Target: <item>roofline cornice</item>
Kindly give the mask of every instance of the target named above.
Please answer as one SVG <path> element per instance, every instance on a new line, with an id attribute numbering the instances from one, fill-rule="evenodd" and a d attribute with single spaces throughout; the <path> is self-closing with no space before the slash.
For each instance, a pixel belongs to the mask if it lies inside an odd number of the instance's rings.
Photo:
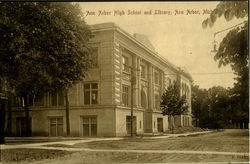
<path id="1" fill-rule="evenodd" d="M 130 34 L 124 30 L 114 23 L 112 23 L 112 27 L 109 26 L 109 27 L 95 29 L 91 29 L 92 32 L 96 32 L 105 31 L 113 30 L 118 32 L 122 34 L 129 39 L 134 42 L 142 48 L 144 49 L 154 57 L 160 62 L 166 65 L 166 67 L 172 68 L 175 71 L 180 73 L 186 77 L 191 80 L 189 76 L 186 75 L 186 72 L 184 72 L 178 67 L 169 62 L 166 58 L 163 57 L 159 54 L 154 51 L 153 51 L 140 42 Z"/>

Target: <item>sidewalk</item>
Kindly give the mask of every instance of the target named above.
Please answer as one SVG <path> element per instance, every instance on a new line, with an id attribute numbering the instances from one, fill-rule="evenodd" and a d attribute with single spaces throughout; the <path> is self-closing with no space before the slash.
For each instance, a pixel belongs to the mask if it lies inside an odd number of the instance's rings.
<path id="1" fill-rule="evenodd" d="M 49 142 L 49 145 L 51 142 L 55 143 L 59 142 L 68 143 L 74 143 L 71 141 L 76 141 L 78 144 L 78 140 L 80 142 L 89 142 L 97 140 L 112 140 L 117 138 L 115 137 L 100 137 L 96 138 L 90 137 L 51 137 L 4 137 L 8 144 L 9 143 L 23 144 L 41 144 Z M 144 135 L 140 136 L 136 136 L 136 138 L 148 138 L 153 139 L 162 138 L 177 137 L 190 136 L 195 135 L 204 134 L 212 132 L 213 131 L 203 131 L 201 132 L 192 132 L 188 133 L 172 134 L 161 133 L 157 134 L 149 133 L 145 133 Z M 128 138 L 126 137 L 118 137 L 121 138 Z M 69 141 L 71 142 L 68 142 Z"/>
<path id="2" fill-rule="evenodd" d="M 79 143 L 83 143 L 96 141 L 100 141 L 117 140 L 121 140 L 126 138 L 85 138 L 87 139 L 82 139 L 63 141 L 49 142 L 35 143 L 12 145 L 1 145 L 1 149 L 8 149 L 25 148 L 43 148 L 45 144 L 46 145 L 53 145 L 57 144 L 68 145 L 73 145 Z"/>
<path id="3" fill-rule="evenodd" d="M 151 137 L 147 136 L 141 137 L 144 138 L 154 139 L 161 138 L 166 138 L 177 137 L 192 136 L 203 134 L 205 134 L 213 132 L 214 131 L 202 131 L 200 132 L 193 132 L 187 133 L 173 134 L 166 134 L 162 133 L 164 134 L 157 136 L 149 136 Z"/>
<path id="4" fill-rule="evenodd" d="M 98 141 L 118 140 L 126 139 L 125 137 L 121 137 L 103 138 L 91 138 L 71 137 L 12 137 L 7 137 L 6 140 L 20 141 L 34 140 L 35 141 L 41 141 L 43 142 L 35 143 L 23 143 L 11 145 L 5 144 L 6 145 L 1 145 L 1 149 L 7 149 L 26 148 L 44 147 L 44 145 L 53 145 L 57 144 L 68 145 L 74 145 L 74 144 Z M 178 134 L 165 134 L 157 136 L 150 136 L 152 137 L 145 136 L 137 137 L 135 138 L 153 139 L 166 138 L 179 137 L 197 135 L 202 134 L 206 134 L 211 132 L 213 131 L 205 131 L 201 132 L 197 132 Z"/>

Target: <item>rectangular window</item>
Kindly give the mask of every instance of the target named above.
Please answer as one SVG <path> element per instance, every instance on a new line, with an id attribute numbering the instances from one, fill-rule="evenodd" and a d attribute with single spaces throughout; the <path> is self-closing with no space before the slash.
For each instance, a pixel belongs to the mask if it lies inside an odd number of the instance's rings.
<path id="1" fill-rule="evenodd" d="M 33 98 L 35 97 L 30 95 L 28 97 L 28 102 L 29 106 L 33 106 L 34 100 Z"/>
<path id="2" fill-rule="evenodd" d="M 98 48 L 93 48 L 91 54 L 92 67 L 94 68 L 98 66 Z"/>
<path id="3" fill-rule="evenodd" d="M 122 64 L 123 64 L 122 68 L 124 72 L 129 73 L 129 66 L 128 57 L 122 56 Z"/>
<path id="4" fill-rule="evenodd" d="M 62 90 L 57 90 L 59 91 L 56 91 L 50 94 L 51 96 L 51 106 L 64 106 L 64 95 Z"/>
<path id="5" fill-rule="evenodd" d="M 171 80 L 172 79 L 168 78 L 168 87 L 172 86 L 171 85 Z"/>
<path id="6" fill-rule="evenodd" d="M 97 116 L 85 116 L 82 118 L 83 124 L 83 136 L 97 136 Z"/>
<path id="7" fill-rule="evenodd" d="M 13 97 L 11 102 L 13 107 L 22 107 L 22 98 L 18 97 Z"/>
<path id="8" fill-rule="evenodd" d="M 62 90 L 58 91 L 58 106 L 64 106 L 64 94 Z"/>
<path id="9" fill-rule="evenodd" d="M 84 84 L 84 104 L 98 104 L 98 84 L 96 83 L 91 83 L 87 84 Z"/>
<path id="10" fill-rule="evenodd" d="M 54 118 L 50 118 L 50 136 L 63 136 L 63 117 L 52 117 Z"/>
<path id="11" fill-rule="evenodd" d="M 186 89 L 188 90 L 186 92 L 187 96 L 186 96 L 189 100 L 189 87 L 188 84 Z"/>
<path id="12" fill-rule="evenodd" d="M 34 101 L 34 105 L 37 106 L 44 106 L 44 96 L 40 96 L 42 97 L 35 97 Z"/>
<path id="13" fill-rule="evenodd" d="M 188 87 L 186 83 L 185 85 L 185 93 L 187 99 L 188 97 Z"/>
<path id="14" fill-rule="evenodd" d="M 159 76 L 158 72 L 154 72 L 154 82 L 155 84 L 159 84 Z"/>
<path id="15" fill-rule="evenodd" d="M 155 94 L 155 101 L 154 105 L 155 109 L 159 110 L 160 108 L 160 102 L 159 95 L 157 94 Z"/>
<path id="16" fill-rule="evenodd" d="M 128 101 L 129 87 L 124 85 L 122 87 L 122 105 L 127 106 L 129 105 Z"/>
<path id="17" fill-rule="evenodd" d="M 181 94 L 187 96 L 187 86 L 184 82 L 183 85 L 183 94 Z"/>
<path id="18" fill-rule="evenodd" d="M 140 64 L 140 68 L 141 78 L 145 78 L 146 77 L 145 66 L 141 65 Z"/>
<path id="19" fill-rule="evenodd" d="M 54 91 L 51 95 L 51 105 L 53 106 L 57 106 L 57 93 L 55 92 Z"/>

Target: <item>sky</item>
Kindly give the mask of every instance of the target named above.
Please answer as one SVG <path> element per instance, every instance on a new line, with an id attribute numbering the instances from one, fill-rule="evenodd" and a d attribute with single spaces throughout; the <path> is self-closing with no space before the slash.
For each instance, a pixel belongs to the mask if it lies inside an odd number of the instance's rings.
<path id="1" fill-rule="evenodd" d="M 86 23 L 90 25 L 109 22 L 113 22 L 130 34 L 138 33 L 146 35 L 155 48 L 155 51 L 175 65 L 183 68 L 191 74 L 194 84 L 207 89 L 213 86 L 233 87 L 234 77 L 230 66 L 225 66 L 218 69 L 218 62 L 214 61 L 213 56 L 215 55 L 210 51 L 213 49 L 214 33 L 243 22 L 243 20 L 234 18 L 234 19 L 228 22 L 222 17 L 217 20 L 212 28 L 202 29 L 202 21 L 209 17 L 209 12 L 214 9 L 219 2 L 214 1 L 212 2 L 81 2 L 80 5 L 84 14 Z M 219 44 L 228 31 L 217 34 L 215 39 Z M 151 10 L 151 14 L 145 14 L 145 12 L 150 13 Z"/>

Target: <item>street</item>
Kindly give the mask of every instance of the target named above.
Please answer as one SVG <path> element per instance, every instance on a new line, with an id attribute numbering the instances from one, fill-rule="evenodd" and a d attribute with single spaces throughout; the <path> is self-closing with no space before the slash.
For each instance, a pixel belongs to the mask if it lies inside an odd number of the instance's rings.
<path id="1" fill-rule="evenodd" d="M 54 163 L 123 163 L 136 162 L 140 163 L 177 162 L 245 162 L 249 161 L 249 135 L 248 130 L 226 130 L 224 131 L 215 131 L 205 134 L 185 136 L 184 135 L 176 136 L 170 136 L 134 138 L 98 138 L 67 141 L 50 142 L 26 144 L 8 145 L 2 146 L 2 159 L 4 163 Z"/>

